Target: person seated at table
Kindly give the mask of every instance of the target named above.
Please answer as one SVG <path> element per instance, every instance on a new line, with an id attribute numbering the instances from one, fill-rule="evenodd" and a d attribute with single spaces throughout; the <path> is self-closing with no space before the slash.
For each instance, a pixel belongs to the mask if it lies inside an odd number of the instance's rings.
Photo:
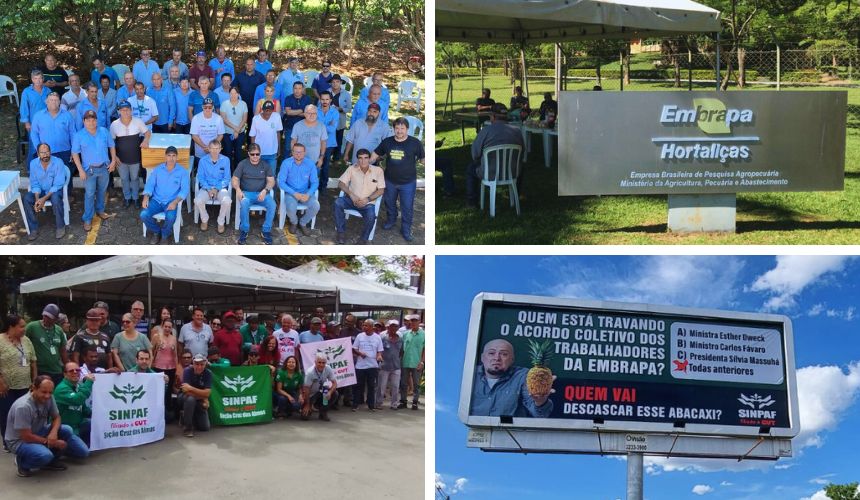
<path id="1" fill-rule="evenodd" d="M 519 114 L 520 119 L 525 120 L 530 112 L 529 98 L 523 95 L 523 88 L 517 85 L 514 90 L 514 96 L 511 97 L 509 113 L 515 117 Z"/>
<path id="2" fill-rule="evenodd" d="M 508 123 L 508 111 L 503 104 L 497 102 L 490 117 L 491 123 L 480 131 L 472 144 L 471 153 L 473 162 L 466 168 L 466 192 L 468 205 L 479 206 L 479 194 L 478 187 L 483 176 L 482 156 L 485 149 L 495 146 L 504 145 L 519 145 L 524 150 L 524 143 L 521 129 Z M 523 175 L 519 168 L 520 160 L 514 167 L 512 173 L 517 179 L 518 191 L 521 187 Z M 489 164 L 494 165 L 492 157 Z"/>
<path id="3" fill-rule="evenodd" d="M 540 119 L 543 121 L 547 119 L 547 112 L 551 111 L 556 115 L 558 111 L 558 105 L 557 101 L 553 100 L 551 92 L 544 92 L 544 100 L 541 104 L 539 110 L 540 115 Z"/>
<path id="4" fill-rule="evenodd" d="M 487 112 L 491 112 L 495 102 L 490 96 L 492 91 L 488 88 L 484 88 L 481 93 L 481 97 L 476 100 L 476 111 L 479 113 Z"/>

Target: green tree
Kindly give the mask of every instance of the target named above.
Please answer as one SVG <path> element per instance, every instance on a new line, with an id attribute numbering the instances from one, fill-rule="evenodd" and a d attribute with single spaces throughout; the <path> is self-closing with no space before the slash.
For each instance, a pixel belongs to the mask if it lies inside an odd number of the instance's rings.
<path id="1" fill-rule="evenodd" d="M 860 483 L 856 482 L 840 485 L 836 484 L 831 484 L 825 487 L 825 492 L 831 500 L 860 500 L 860 489 L 858 486 Z"/>

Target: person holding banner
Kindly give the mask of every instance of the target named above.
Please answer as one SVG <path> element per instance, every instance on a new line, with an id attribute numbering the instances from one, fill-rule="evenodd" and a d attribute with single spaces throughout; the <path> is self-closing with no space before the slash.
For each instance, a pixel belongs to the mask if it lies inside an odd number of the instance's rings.
<path id="1" fill-rule="evenodd" d="M 77 458 L 86 458 L 89 454 L 89 449 L 79 437 L 74 434 L 70 426 L 61 424 L 61 419 L 57 405 L 53 397 L 54 385 L 50 377 L 42 374 L 34 380 L 29 393 L 16 400 L 10 409 L 5 436 L 6 441 L 10 449 L 16 456 L 17 473 L 19 477 L 30 477 L 33 469 L 40 469 L 58 471 L 65 470 L 66 466 L 58 459 L 64 454 Z"/>
<path id="2" fill-rule="evenodd" d="M 299 334 L 294 328 L 296 323 L 293 317 L 288 314 L 284 314 L 280 319 L 281 328 L 273 333 L 273 335 L 277 341 L 280 354 L 279 359 L 282 363 L 290 356 L 299 355 Z"/>
<path id="3" fill-rule="evenodd" d="M 325 354 L 319 353 L 315 357 L 314 368 L 305 372 L 302 392 L 303 404 L 301 416 L 302 420 L 308 420 L 313 408 L 317 408 L 319 412 L 319 420 L 330 421 L 328 416 L 329 402 L 336 402 L 338 398 L 336 377 L 334 371 L 327 363 L 327 358 Z"/>
<path id="4" fill-rule="evenodd" d="M 277 340 L 273 335 L 269 335 L 258 348 L 259 357 L 258 360 L 258 364 L 263 365 L 269 365 L 273 370 L 273 376 L 277 369 L 281 366 L 280 357 L 280 353 Z M 254 351 L 254 346 L 252 346 L 249 355 L 249 360 Z"/>
<path id="5" fill-rule="evenodd" d="M 134 319 L 130 313 L 125 313 L 122 318 L 123 332 L 114 336 L 111 346 L 111 350 L 114 357 L 114 365 L 119 367 L 121 371 L 131 371 L 131 368 L 135 365 L 138 358 L 138 354 L 140 350 L 145 350 L 150 354 L 152 350 L 152 345 L 147 337 L 136 330 Z"/>
<path id="6" fill-rule="evenodd" d="M 299 411 L 302 407 L 304 401 L 301 389 L 304 382 L 304 378 L 298 367 L 298 359 L 294 356 L 289 356 L 284 363 L 284 368 L 277 373 L 276 380 L 275 398 L 277 403 L 277 417 L 284 418 L 291 416 L 294 411 Z"/>
<path id="7" fill-rule="evenodd" d="M 211 428 L 208 413 L 208 399 L 211 392 L 212 382 L 212 373 L 208 370 L 206 358 L 201 354 L 196 354 L 193 358 L 192 365 L 186 368 L 183 374 L 180 397 L 183 410 L 182 421 L 185 437 L 194 437 L 194 429 L 205 432 Z"/>
<path id="8" fill-rule="evenodd" d="M 53 395 L 59 411 L 61 422 L 71 428 L 75 435 L 80 437 L 88 446 L 90 441 L 91 417 L 91 396 L 95 375 L 89 372 L 81 381 L 81 370 L 78 364 L 73 362 L 67 362 L 64 367 L 64 378 L 55 389 Z"/>
<path id="9" fill-rule="evenodd" d="M 366 402 L 370 413 L 375 411 L 376 382 L 377 382 L 379 362 L 383 360 L 383 346 L 380 336 L 373 331 L 373 320 L 367 318 L 362 325 L 363 329 L 362 333 L 358 334 L 353 344 L 353 352 L 356 357 L 355 367 L 357 383 L 353 388 L 352 410 L 354 413 L 365 398 L 365 386 L 366 388 Z"/>

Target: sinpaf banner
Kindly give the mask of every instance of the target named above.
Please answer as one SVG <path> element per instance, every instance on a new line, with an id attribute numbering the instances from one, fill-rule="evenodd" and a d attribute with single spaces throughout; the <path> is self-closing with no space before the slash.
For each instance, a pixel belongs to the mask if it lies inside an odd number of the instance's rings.
<path id="1" fill-rule="evenodd" d="M 697 194 L 760 191 L 810 191 L 843 190 L 846 136 L 847 93 L 843 91 L 743 91 L 721 92 L 690 91 L 638 92 L 562 92 L 559 101 L 559 195 L 642 194 Z"/>
<path id="2" fill-rule="evenodd" d="M 209 366 L 212 373 L 212 386 L 210 396 L 209 416 L 213 425 L 239 425 L 272 421 L 272 378 L 270 369 L 268 365 L 261 366 L 247 366 L 227 367 Z"/>
<path id="3" fill-rule="evenodd" d="M 165 430 L 164 407 L 164 398 L 165 382 L 163 374 L 126 372 L 119 374 L 98 374 L 95 378 L 92 394 L 91 450 L 135 446 L 163 439 Z"/>
<path id="4" fill-rule="evenodd" d="M 706 432 L 714 428 L 733 435 L 758 434 L 761 429 L 790 430 L 796 426 L 793 418 L 793 356 L 789 350 L 791 323 L 781 316 L 723 311 L 703 311 L 669 307 L 603 303 L 598 307 L 590 307 L 587 302 L 566 300 L 569 305 L 552 305 L 553 298 L 517 296 L 520 303 L 476 298 L 470 332 L 471 359 L 467 359 L 461 406 L 461 417 L 476 425 L 505 421 L 524 426 L 576 428 L 616 421 L 618 429 L 635 422 L 638 430 L 669 431 L 678 427 Z"/>
<path id="5" fill-rule="evenodd" d="M 326 356 L 328 366 L 334 370 L 337 382 L 337 387 L 341 388 L 352 385 L 357 383 L 353 356 L 351 338 L 344 338 L 306 344 L 300 344 L 301 358 L 304 371 L 306 373 L 314 369 L 315 358 L 318 353 Z"/>

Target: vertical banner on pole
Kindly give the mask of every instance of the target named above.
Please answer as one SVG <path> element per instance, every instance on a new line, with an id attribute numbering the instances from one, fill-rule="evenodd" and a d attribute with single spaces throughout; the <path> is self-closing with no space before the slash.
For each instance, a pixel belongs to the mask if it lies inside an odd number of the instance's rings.
<path id="1" fill-rule="evenodd" d="M 328 364 L 334 371 L 336 376 L 338 388 L 349 386 L 357 383 L 353 358 L 351 338 L 345 338 L 300 345 L 302 363 L 305 373 L 314 369 L 314 364 L 316 353 L 323 353 L 327 358 Z"/>
<path id="2" fill-rule="evenodd" d="M 126 372 L 119 374 L 100 374 L 95 377 L 92 394 L 92 405 L 91 450 L 136 446 L 164 439 L 165 426 L 164 413 L 164 397 L 165 383 L 163 374 Z"/>

